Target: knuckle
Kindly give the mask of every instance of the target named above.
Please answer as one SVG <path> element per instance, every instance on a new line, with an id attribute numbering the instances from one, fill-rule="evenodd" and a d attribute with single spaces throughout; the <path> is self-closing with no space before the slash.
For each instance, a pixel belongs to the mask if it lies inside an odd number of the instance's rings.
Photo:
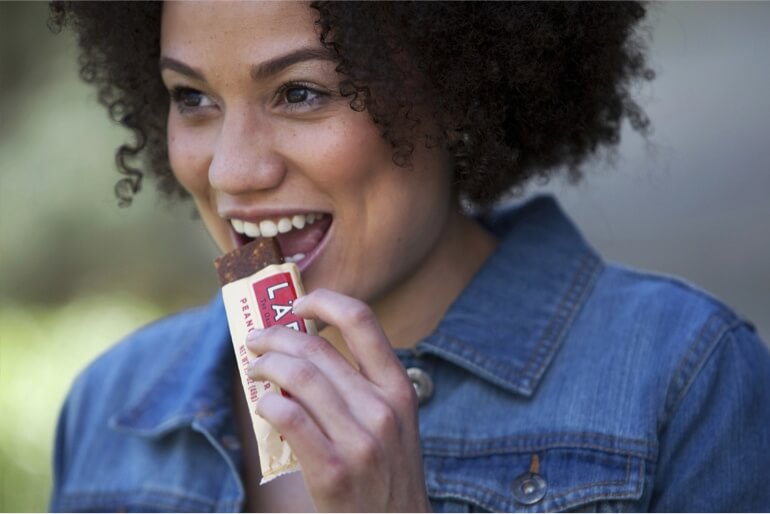
<path id="1" fill-rule="evenodd" d="M 349 489 L 352 477 L 352 473 L 341 458 L 335 456 L 328 459 L 322 481 L 322 487 L 329 493 L 334 494 L 343 493 Z"/>
<path id="2" fill-rule="evenodd" d="M 318 354 L 322 354 L 328 350 L 329 346 L 328 342 L 323 338 L 319 336 L 311 336 L 303 338 L 303 342 L 299 350 L 301 355 L 306 356 L 310 356 Z"/>
<path id="3" fill-rule="evenodd" d="M 307 299 L 312 299 L 318 301 L 322 301 L 329 296 L 330 290 L 326 288 L 318 288 L 306 294 L 305 297 Z"/>
<path id="4" fill-rule="evenodd" d="M 249 376 L 255 376 L 259 375 L 261 376 L 264 370 L 270 368 L 269 362 L 272 357 L 270 353 L 266 353 L 261 355 L 250 363 Z"/>
<path id="5" fill-rule="evenodd" d="M 306 361 L 301 362 L 296 364 L 289 374 L 290 383 L 295 386 L 301 388 L 314 382 L 318 376 L 319 370 L 312 364 Z"/>
<path id="6" fill-rule="evenodd" d="M 372 323 L 375 319 L 373 312 L 365 303 L 356 300 L 351 302 L 351 303 L 347 309 L 348 316 L 354 324 L 361 325 L 367 325 Z"/>
<path id="7" fill-rule="evenodd" d="M 393 402 L 401 409 L 408 412 L 416 411 L 418 407 L 418 401 L 417 394 L 413 385 L 407 377 L 405 380 L 399 382 L 397 386 L 394 389 L 392 393 Z"/>
<path id="8" fill-rule="evenodd" d="M 295 404 L 287 404 L 277 416 L 277 422 L 282 426 L 284 431 L 289 432 L 295 431 L 301 427 L 305 422 L 305 414 L 299 406 Z"/>
<path id="9" fill-rule="evenodd" d="M 261 330 L 258 336 L 259 340 L 263 342 L 267 342 L 272 340 L 280 335 L 280 330 L 282 327 L 275 325 L 274 326 L 268 327 Z"/>
<path id="10" fill-rule="evenodd" d="M 360 438 L 353 452 L 355 459 L 359 466 L 363 469 L 369 468 L 376 463 L 380 461 L 382 454 L 380 443 L 375 437 L 367 434 L 367 435 Z"/>
<path id="11" fill-rule="evenodd" d="M 375 433 L 380 434 L 385 434 L 391 432 L 398 427 L 398 418 L 394 410 L 388 405 L 384 403 L 377 403 L 372 408 L 370 415 L 370 419 Z"/>

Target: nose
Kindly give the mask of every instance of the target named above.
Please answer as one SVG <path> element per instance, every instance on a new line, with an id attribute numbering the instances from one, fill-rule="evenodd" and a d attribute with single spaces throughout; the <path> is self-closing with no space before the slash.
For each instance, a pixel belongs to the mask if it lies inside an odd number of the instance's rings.
<path id="1" fill-rule="evenodd" d="M 286 162 L 275 149 L 275 135 L 268 121 L 255 116 L 253 112 L 233 112 L 224 118 L 209 167 L 209 182 L 214 189 L 228 194 L 235 195 L 274 188 L 281 184 L 286 174 Z"/>

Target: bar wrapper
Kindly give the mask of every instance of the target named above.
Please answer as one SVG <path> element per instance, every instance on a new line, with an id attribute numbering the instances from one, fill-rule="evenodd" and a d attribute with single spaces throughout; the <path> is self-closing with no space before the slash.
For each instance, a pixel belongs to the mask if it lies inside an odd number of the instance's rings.
<path id="1" fill-rule="evenodd" d="M 251 275 L 226 284 L 222 290 L 232 342 L 238 363 L 239 373 L 246 396 L 253 427 L 257 439 L 262 475 L 261 485 L 277 477 L 300 469 L 299 463 L 285 439 L 265 420 L 256 413 L 256 403 L 265 394 L 286 394 L 276 385 L 268 381 L 255 381 L 248 377 L 246 372 L 250 360 L 257 356 L 246 347 L 246 337 L 249 332 L 277 325 L 312 334 L 316 334 L 316 328 L 312 320 L 306 320 L 293 314 L 292 305 L 295 299 L 305 294 L 296 263 L 271 264 Z"/>

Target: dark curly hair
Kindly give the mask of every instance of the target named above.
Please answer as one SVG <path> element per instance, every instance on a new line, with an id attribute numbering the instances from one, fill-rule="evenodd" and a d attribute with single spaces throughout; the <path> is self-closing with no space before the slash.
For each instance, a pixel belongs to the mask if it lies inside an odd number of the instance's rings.
<path id="1" fill-rule="evenodd" d="M 546 178 L 563 167 L 574 180 L 581 176 L 580 164 L 602 147 L 617 146 L 624 117 L 634 129 L 646 135 L 649 120 L 629 92 L 636 79 L 652 79 L 653 73 L 646 65 L 643 40 L 635 30 L 645 15 L 645 6 L 638 2 L 497 3 L 371 2 L 313 2 L 322 44 L 338 57 L 338 70 L 344 78 L 339 88 L 354 110 L 367 111 L 393 149 L 393 162 L 407 167 L 416 142 L 445 145 L 453 159 L 456 187 L 465 199 L 486 207 L 512 189 L 519 189 L 532 177 Z M 51 2 L 49 25 L 55 32 L 69 26 L 78 34 L 80 77 L 97 88 L 99 102 L 107 107 L 111 118 L 133 132 L 134 140 L 119 147 L 116 154 L 117 167 L 125 176 L 116 183 L 116 194 L 124 206 L 140 190 L 143 176 L 140 165 L 158 176 L 160 189 L 170 196 L 187 196 L 169 168 L 165 131 L 169 102 L 158 69 L 162 4 L 154 2 L 56 2 Z M 416 133 L 421 125 L 415 107 L 429 105 L 440 136 Z"/>

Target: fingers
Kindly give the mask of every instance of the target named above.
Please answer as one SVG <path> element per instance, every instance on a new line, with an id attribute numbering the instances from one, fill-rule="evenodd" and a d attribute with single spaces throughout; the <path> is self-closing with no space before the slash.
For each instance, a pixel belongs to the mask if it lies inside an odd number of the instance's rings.
<path id="1" fill-rule="evenodd" d="M 405 379 L 403 368 L 394 353 L 386 336 L 373 312 L 365 303 L 350 297 L 325 289 L 318 289 L 294 302 L 294 311 L 297 315 L 307 318 L 316 318 L 338 328 L 364 376 L 379 386 L 386 388 L 392 386 L 394 381 L 399 383 Z"/>
<path id="2" fill-rule="evenodd" d="M 277 352 L 308 361 L 320 370 L 335 389 L 352 414 L 362 425 L 366 426 L 366 406 L 373 404 L 380 399 L 382 393 L 357 370 L 326 340 L 319 336 L 312 336 L 283 327 L 277 326 L 264 330 L 251 332 L 247 339 L 247 347 L 257 355 L 267 355 Z M 295 394 L 296 384 L 287 384 L 286 389 Z"/>
<path id="3" fill-rule="evenodd" d="M 278 352 L 271 351 L 253 361 L 248 372 L 249 376 L 254 379 L 268 380 L 276 384 L 291 395 L 293 400 L 312 418 L 328 439 L 335 439 L 335 434 L 353 433 L 360 430 L 346 403 L 324 373 L 311 361 Z M 283 329 L 287 332 L 296 332 L 289 329 Z"/>
<path id="4" fill-rule="evenodd" d="M 302 400 L 303 405 L 307 405 L 314 417 L 323 420 L 326 416 L 315 413 L 326 405 L 325 401 L 334 395 L 335 416 L 349 415 L 357 421 L 358 425 L 376 433 L 380 432 L 378 420 L 387 419 L 391 408 L 404 413 L 411 419 L 415 414 L 417 402 L 413 387 L 399 362 L 396 377 L 390 380 L 387 388 L 383 388 L 371 382 L 358 371 L 352 367 L 330 343 L 320 336 L 313 336 L 280 326 L 275 326 L 265 330 L 252 332 L 247 338 L 247 347 L 258 355 L 263 355 L 257 362 L 261 369 L 268 370 L 260 374 Z M 327 434 L 340 433 L 330 431 L 325 424 L 325 430 Z M 335 402 L 346 405 L 347 412 Z M 277 367 L 280 361 L 284 367 Z"/>
<path id="5" fill-rule="evenodd" d="M 332 451 L 332 444 L 322 432 L 316 423 L 304 409 L 296 402 L 274 393 L 263 395 L 257 405 L 257 413 L 274 427 L 288 442 L 291 448 L 302 462 L 305 472 L 313 472 L 308 466 L 312 467 L 314 463 L 325 462 Z"/>
<path id="6" fill-rule="evenodd" d="M 362 302 L 330 291 L 317 290 L 295 303 L 294 312 L 302 317 L 320 320 L 336 327 L 350 349 L 358 369 L 351 365 L 326 339 L 278 326 L 254 332 L 247 339 L 247 346 L 259 356 L 248 371 L 251 378 L 269 380 L 293 395 L 287 398 L 277 394 L 262 395 L 256 412 L 274 426 L 286 439 L 302 465 L 304 478 L 318 510 L 360 510 L 377 505 L 389 506 L 386 510 L 404 511 L 403 505 L 426 505 L 417 419 L 417 405 L 414 390 L 379 323 L 370 309 Z"/>
<path id="7" fill-rule="evenodd" d="M 247 347 L 253 352 L 258 355 L 270 352 L 279 352 L 308 360 L 318 367 L 334 385 L 340 393 L 350 390 L 356 391 L 367 388 L 368 384 L 360 373 L 325 339 L 319 336 L 313 336 L 280 326 L 276 326 L 265 330 L 251 332 L 247 338 Z"/>

